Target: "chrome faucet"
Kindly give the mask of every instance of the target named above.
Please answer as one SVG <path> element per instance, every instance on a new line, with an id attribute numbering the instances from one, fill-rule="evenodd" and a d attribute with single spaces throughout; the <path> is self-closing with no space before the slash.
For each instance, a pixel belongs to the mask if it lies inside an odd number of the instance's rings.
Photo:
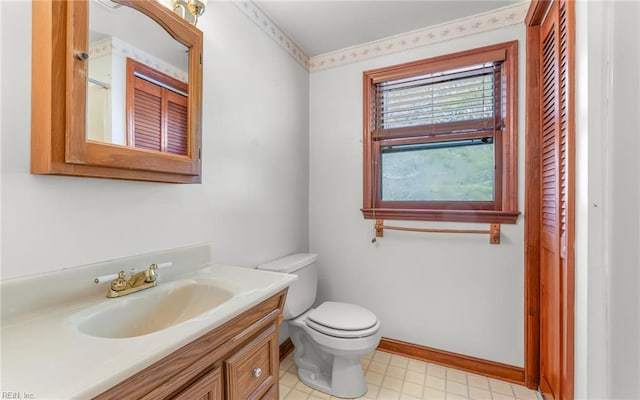
<path id="1" fill-rule="evenodd" d="M 145 270 L 132 275 L 127 281 L 125 271 L 120 271 L 116 276 L 110 275 L 99 277 L 94 279 L 94 283 L 98 284 L 102 282 L 106 279 L 116 278 L 111 282 L 109 291 L 106 296 L 110 298 L 120 297 L 153 287 L 157 286 L 157 275 L 156 271 L 159 265 L 152 264 Z"/>

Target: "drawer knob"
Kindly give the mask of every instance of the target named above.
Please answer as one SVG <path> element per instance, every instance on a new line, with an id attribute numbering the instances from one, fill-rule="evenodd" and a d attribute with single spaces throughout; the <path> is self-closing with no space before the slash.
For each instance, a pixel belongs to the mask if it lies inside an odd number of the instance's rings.
<path id="1" fill-rule="evenodd" d="M 261 376 L 262 375 L 262 371 L 261 368 L 255 368 L 252 372 L 253 377 L 257 378 Z"/>

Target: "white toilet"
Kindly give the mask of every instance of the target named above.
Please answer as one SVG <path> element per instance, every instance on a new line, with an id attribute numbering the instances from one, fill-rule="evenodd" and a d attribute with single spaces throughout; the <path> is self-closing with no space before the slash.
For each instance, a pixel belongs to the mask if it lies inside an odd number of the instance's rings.
<path id="1" fill-rule="evenodd" d="M 375 314 L 364 308 L 353 304 L 336 302 L 324 302 L 316 308 L 311 308 L 316 298 L 317 276 L 317 254 L 294 254 L 257 267 L 260 269 L 295 274 L 299 278 L 289 287 L 284 310 L 284 318 L 288 323 L 290 336 L 295 348 L 294 361 L 297 366 L 299 379 L 308 386 L 336 397 L 351 398 L 360 397 L 366 393 L 367 387 L 360 361 L 361 356 L 375 350 L 381 338 L 380 323 Z"/>

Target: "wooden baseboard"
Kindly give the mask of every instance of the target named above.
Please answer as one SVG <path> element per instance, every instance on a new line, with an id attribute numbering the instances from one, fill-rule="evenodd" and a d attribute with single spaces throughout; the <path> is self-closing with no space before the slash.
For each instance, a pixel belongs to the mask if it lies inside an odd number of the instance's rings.
<path id="1" fill-rule="evenodd" d="M 294 346 L 290 338 L 287 338 L 279 347 L 279 357 L 281 363 L 294 349 Z"/>
<path id="2" fill-rule="evenodd" d="M 468 372 L 518 384 L 524 385 L 525 381 L 525 374 L 523 368 L 449 352 L 428 347 L 383 337 L 377 349 L 378 350 L 456 369 L 463 370 Z M 279 357 L 281 362 L 295 349 L 289 337 L 279 347 Z"/>
<path id="3" fill-rule="evenodd" d="M 514 383 L 524 385 L 525 381 L 525 374 L 523 368 L 454 353 L 383 337 L 379 343 L 378 350 L 448 367 L 466 371 L 468 372 Z"/>

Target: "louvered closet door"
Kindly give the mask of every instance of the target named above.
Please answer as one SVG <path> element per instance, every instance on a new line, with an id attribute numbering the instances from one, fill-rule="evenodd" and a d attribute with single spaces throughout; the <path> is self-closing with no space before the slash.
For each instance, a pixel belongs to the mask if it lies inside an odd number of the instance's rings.
<path id="1" fill-rule="evenodd" d="M 131 138 L 134 147 L 182 155 L 188 155 L 189 144 L 188 139 L 188 101 L 187 97 L 171 90 L 157 85 L 139 77 L 134 77 L 135 87 L 133 98 L 133 112 L 131 121 L 133 134 Z"/>
<path id="2" fill-rule="evenodd" d="M 172 91 L 167 91 L 166 146 L 166 151 L 173 154 L 188 155 L 188 111 L 188 101 L 187 97 Z"/>
<path id="3" fill-rule="evenodd" d="M 547 399 L 573 399 L 573 266 L 569 269 L 567 242 L 573 243 L 573 230 L 568 228 L 574 224 L 569 201 L 569 185 L 571 177 L 569 173 L 569 126 L 570 122 L 569 101 L 569 59 L 567 17 L 567 2 L 554 2 L 541 28 L 540 81 L 542 85 L 541 108 L 541 169 L 542 173 L 541 192 L 541 207 L 540 304 L 540 386 Z"/>
<path id="4" fill-rule="evenodd" d="M 132 132 L 133 146 L 146 149 L 160 151 L 162 150 L 162 138 L 161 134 L 163 126 L 162 117 L 163 113 L 162 88 L 143 79 L 136 77 L 134 81 L 135 87 L 133 101 L 133 113 L 131 123 Z"/>

